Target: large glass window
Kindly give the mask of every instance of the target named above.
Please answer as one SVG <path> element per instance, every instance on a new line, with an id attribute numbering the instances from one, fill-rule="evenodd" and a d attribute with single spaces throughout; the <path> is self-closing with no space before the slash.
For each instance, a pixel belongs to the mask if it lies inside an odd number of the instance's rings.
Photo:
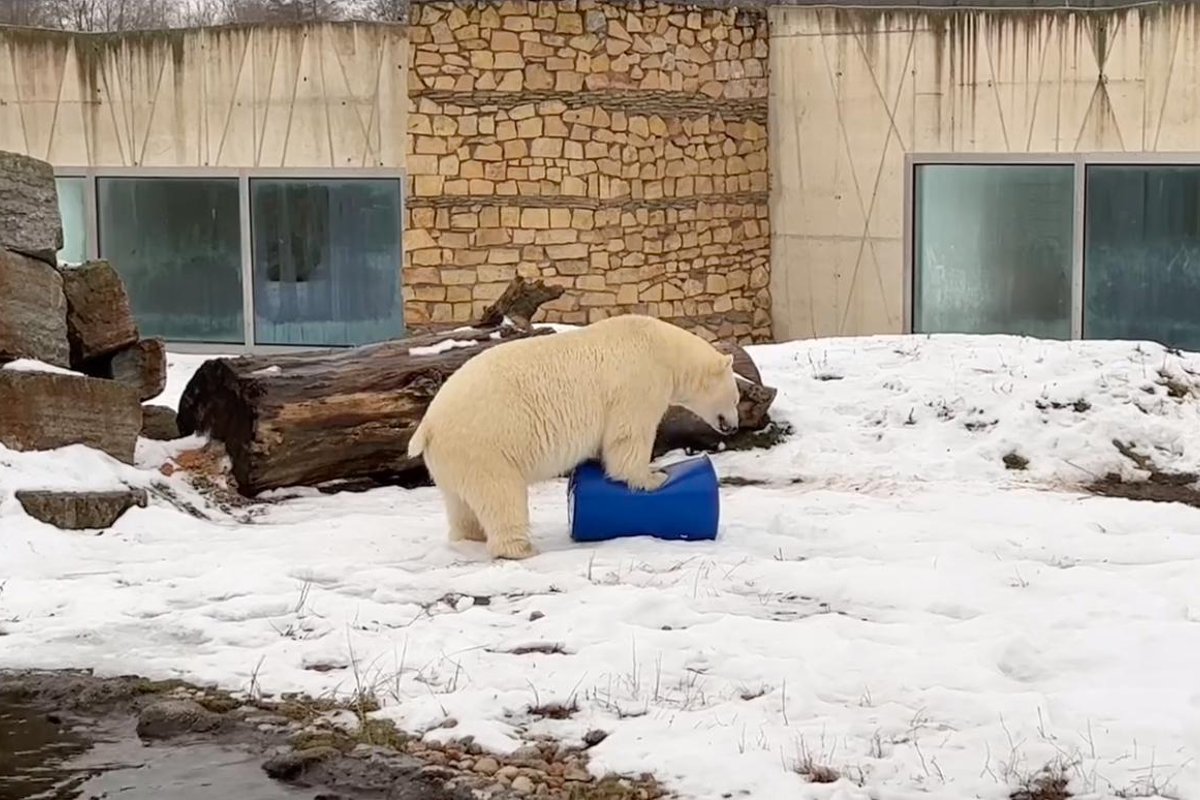
<path id="1" fill-rule="evenodd" d="M 99 254 L 112 262 L 125 281 L 142 335 L 177 341 L 236 343 L 244 342 L 239 194 L 238 179 L 117 178 L 98 178 Z"/>
<path id="2" fill-rule="evenodd" d="M 64 244 L 57 254 L 58 262 L 68 264 L 80 264 L 87 260 L 88 252 L 87 211 L 87 180 L 82 177 L 63 177 L 55 179 L 60 214 L 63 228 Z"/>
<path id="3" fill-rule="evenodd" d="M 1089 338 L 1112 339 L 1143 339 L 1191 350 L 1200 350 L 1200 166 L 1156 166 L 1100 165 L 1087 167 L 1084 242 L 1084 335 Z"/>
<path id="4" fill-rule="evenodd" d="M 925 333 L 1015 334 L 1058 339 L 1071 338 L 1071 307 L 1074 183 L 1073 165 L 989 165 L 937 164 L 916 167 L 914 218 L 914 331 Z"/>
<path id="5" fill-rule="evenodd" d="M 404 332 L 400 286 L 401 236 L 400 181 L 386 179 L 320 180 L 250 179 L 253 240 L 255 341 L 266 345 L 355 345 L 397 337 Z"/>

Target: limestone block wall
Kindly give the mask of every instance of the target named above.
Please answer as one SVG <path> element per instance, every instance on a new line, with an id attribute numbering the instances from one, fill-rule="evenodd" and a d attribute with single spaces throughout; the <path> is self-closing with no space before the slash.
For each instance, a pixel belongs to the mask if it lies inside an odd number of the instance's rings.
<path id="1" fill-rule="evenodd" d="M 571 291 L 546 307 L 550 321 L 581 324 L 624 312 L 650 313 L 712 337 L 759 341 L 771 338 L 767 120 L 768 23 L 763 10 L 695 9 L 645 0 L 603 4 L 594 0 L 475 0 L 471 2 L 417 2 L 411 10 L 405 264 L 406 318 L 411 325 L 472 320 L 518 274 L 568 286 Z"/>

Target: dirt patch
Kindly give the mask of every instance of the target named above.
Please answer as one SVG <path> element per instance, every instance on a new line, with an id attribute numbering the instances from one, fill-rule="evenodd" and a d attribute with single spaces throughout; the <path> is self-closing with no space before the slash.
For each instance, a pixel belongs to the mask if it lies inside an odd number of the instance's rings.
<path id="1" fill-rule="evenodd" d="M 1084 487 L 1090 492 L 1096 495 L 1151 502 L 1180 503 L 1200 509 L 1200 491 L 1195 484 L 1197 476 L 1188 474 L 1178 475 L 1152 475 L 1145 480 L 1126 481 L 1117 473 L 1110 473 Z"/>
<path id="2" fill-rule="evenodd" d="M 1180 503 L 1200 509 L 1200 475 L 1188 472 L 1171 472 L 1160 469 L 1149 456 L 1137 452 L 1133 444 L 1113 439 L 1113 446 L 1146 475 L 1145 479 L 1127 480 L 1117 473 L 1110 473 L 1087 484 L 1084 489 L 1096 495 L 1151 502 Z"/>

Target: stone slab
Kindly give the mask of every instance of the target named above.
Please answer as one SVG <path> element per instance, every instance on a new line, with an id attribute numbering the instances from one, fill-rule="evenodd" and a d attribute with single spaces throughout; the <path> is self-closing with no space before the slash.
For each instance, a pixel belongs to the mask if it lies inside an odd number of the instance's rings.
<path id="1" fill-rule="evenodd" d="M 132 464 L 137 437 L 142 427 L 142 413 L 136 392 L 128 386 L 112 381 L 70 374 L 0 370 L 0 443 L 12 449 L 26 451 L 54 449 L 73 444 L 80 444 L 100 450 L 123 462 Z"/>

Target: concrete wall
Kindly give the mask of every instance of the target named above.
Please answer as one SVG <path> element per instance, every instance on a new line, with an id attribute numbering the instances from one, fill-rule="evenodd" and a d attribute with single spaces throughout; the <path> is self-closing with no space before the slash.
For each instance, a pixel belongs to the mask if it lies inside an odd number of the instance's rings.
<path id="1" fill-rule="evenodd" d="M 70 34 L 0 28 L 0 148 L 33 155 L 59 166 L 134 167 L 403 167 L 405 161 L 407 42 L 402 26 L 338 24 L 288 27 L 243 27 L 118 35 Z"/>
<path id="2" fill-rule="evenodd" d="M 1200 11 L 1194 3 L 1116 11 L 848 11 L 792 7 L 771 9 L 772 320 L 777 339 L 901 332 L 904 320 L 904 169 L 906 153 L 1200 152 Z"/>
<path id="3" fill-rule="evenodd" d="M 410 130 L 412 146 L 406 228 L 406 314 L 413 323 L 463 321 L 474 318 L 516 273 L 565 285 L 572 290 L 546 308 L 549 320 L 580 324 L 625 311 L 655 314 L 712 337 L 763 340 L 770 337 L 767 127 L 767 19 L 763 10 L 699 9 L 639 0 L 617 4 L 584 0 L 415 3 L 411 12 Z"/>

